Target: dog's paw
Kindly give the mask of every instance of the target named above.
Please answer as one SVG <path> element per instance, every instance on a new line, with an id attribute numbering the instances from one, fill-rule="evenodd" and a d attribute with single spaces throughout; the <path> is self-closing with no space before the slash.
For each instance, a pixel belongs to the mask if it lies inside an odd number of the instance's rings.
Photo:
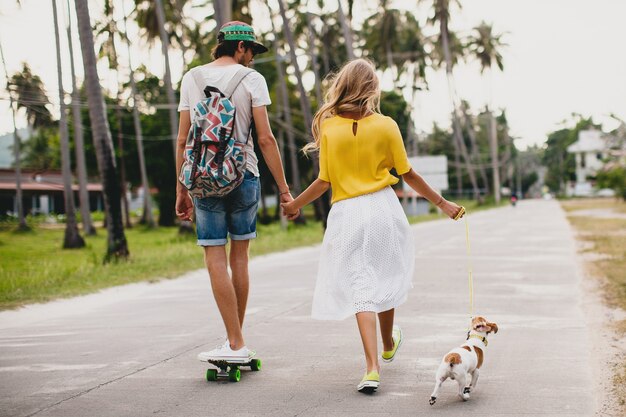
<path id="1" fill-rule="evenodd" d="M 430 397 L 429 403 L 431 406 L 435 404 L 436 400 L 436 397 Z"/>
<path id="2" fill-rule="evenodd" d="M 465 392 L 461 395 L 460 395 L 463 400 L 463 401 L 467 401 L 471 398 L 470 397 L 469 393 L 465 393 Z"/>

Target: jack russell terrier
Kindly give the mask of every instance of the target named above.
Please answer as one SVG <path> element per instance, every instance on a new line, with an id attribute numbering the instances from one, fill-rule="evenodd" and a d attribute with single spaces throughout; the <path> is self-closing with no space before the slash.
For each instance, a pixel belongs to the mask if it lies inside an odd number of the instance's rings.
<path id="1" fill-rule="evenodd" d="M 487 337 L 491 332 L 498 333 L 498 327 L 496 323 L 488 322 L 484 317 L 478 316 L 472 319 L 470 332 L 468 331 L 466 342 L 460 347 L 452 349 L 443 359 L 436 373 L 436 382 L 434 390 L 429 401 L 430 405 L 434 404 L 438 396 L 441 385 L 448 378 L 457 381 L 459 388 L 459 396 L 465 401 L 469 400 L 471 390 L 476 386 L 479 374 L 479 370 L 482 365 L 484 356 L 484 351 L 488 344 Z M 471 374 L 471 380 L 468 379 Z"/>

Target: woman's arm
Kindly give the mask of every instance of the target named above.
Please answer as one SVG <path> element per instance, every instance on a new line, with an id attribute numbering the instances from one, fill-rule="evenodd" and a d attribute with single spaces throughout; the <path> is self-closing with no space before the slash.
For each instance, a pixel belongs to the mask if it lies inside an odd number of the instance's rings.
<path id="1" fill-rule="evenodd" d="M 295 199 L 288 203 L 281 204 L 285 215 L 291 220 L 295 218 L 299 215 L 299 210 L 304 206 L 311 203 L 325 193 L 330 187 L 331 184 L 318 178 L 303 192 Z"/>
<path id="2" fill-rule="evenodd" d="M 454 219 L 462 208 L 455 203 L 450 202 L 445 199 L 433 189 L 428 184 L 423 178 L 412 169 L 410 169 L 407 173 L 402 175 L 403 180 L 414 190 L 422 196 L 441 209 L 445 214 Z"/>

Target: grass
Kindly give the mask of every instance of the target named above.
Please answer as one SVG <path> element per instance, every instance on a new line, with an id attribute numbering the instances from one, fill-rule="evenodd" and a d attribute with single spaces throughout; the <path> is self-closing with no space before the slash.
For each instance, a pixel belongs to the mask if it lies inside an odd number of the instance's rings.
<path id="1" fill-rule="evenodd" d="M 498 206 L 493 200 L 488 200 L 481 204 L 480 204 L 475 200 L 468 200 L 464 199 L 458 200 L 450 199 L 455 202 L 455 203 L 464 207 L 470 215 L 476 212 L 508 205 L 509 202 L 507 198 L 503 198 Z M 431 212 L 425 215 L 415 216 L 408 216 L 409 223 L 413 224 L 447 218 L 444 214 L 432 211 L 436 210 L 432 204 L 430 206 Z"/>
<path id="2" fill-rule="evenodd" d="M 565 211 L 569 213 L 568 220 L 580 232 L 578 237 L 589 244 L 589 248 L 584 251 L 600 254 L 604 256 L 589 265 L 592 274 L 604 280 L 604 293 L 609 305 L 626 309 L 626 219 L 614 218 L 599 218 L 586 215 L 582 216 L 574 215 L 577 210 L 609 210 L 621 214 L 626 213 L 626 203 L 612 199 L 591 199 L 581 200 L 576 199 L 562 201 L 561 204 Z M 626 359 L 622 359 L 622 363 L 617 365 L 614 369 L 613 383 L 618 403 L 622 408 L 626 410 Z M 616 331 L 622 334 L 626 334 L 626 319 L 616 324 Z"/>
<path id="3" fill-rule="evenodd" d="M 127 261 L 103 264 L 106 244 L 106 231 L 99 228 L 97 236 L 85 236 L 86 248 L 66 250 L 61 248 L 64 233 L 63 224 L 49 224 L 38 218 L 29 218 L 30 231 L 24 232 L 13 231 L 15 224 L 10 221 L 0 222 L 0 310 L 18 307 L 25 304 L 90 293 L 108 287 L 141 281 L 154 281 L 176 277 L 188 271 L 203 268 L 202 250 L 195 245 L 195 236 L 180 236 L 176 227 L 148 229 L 139 225 L 125 231 L 131 255 Z M 251 245 L 251 257 L 288 249 L 320 243 L 323 237 L 323 229 L 320 223 L 309 221 L 306 226 L 297 226 L 290 224 L 287 230 L 282 230 L 279 224 L 258 225 L 258 237 Z M 494 203 L 479 206 L 472 200 L 457 201 L 466 207 L 470 213 L 494 207 Z M 422 216 L 409 217 L 411 223 L 442 219 L 443 215 L 434 213 Z M 305 209 L 307 217 L 312 216 L 312 206 Z"/>
<path id="4" fill-rule="evenodd" d="M 178 276 L 185 272 L 203 267 L 202 250 L 195 245 L 195 236 L 179 236 L 177 227 L 151 229 L 137 226 L 125 231 L 131 254 L 129 261 L 103 264 L 106 242 L 106 232 L 100 228 L 96 237 L 86 236 L 86 248 L 65 251 L 61 248 L 64 230 L 60 228 L 51 229 L 36 227 L 30 232 L 0 231 L 0 309 L 14 308 L 27 303 L 42 302 L 61 297 L 68 297 L 93 292 L 107 287 L 145 280 L 154 281 Z M 278 224 L 258 226 L 259 237 L 251 246 L 251 256 L 320 243 L 324 234 L 320 223 L 310 222 L 302 228 L 290 225 L 287 231 L 281 230 Z"/>
<path id="5" fill-rule="evenodd" d="M 602 254 L 603 258 L 593 262 L 591 266 L 594 273 L 605 278 L 607 282 L 605 292 L 607 299 L 611 305 L 626 309 L 626 258 L 626 219 L 614 218 L 601 218 L 589 216 L 581 216 L 573 215 L 575 211 L 596 209 L 611 210 L 617 213 L 626 213 L 626 203 L 610 199 L 594 199 L 590 200 L 574 200 L 562 201 L 561 204 L 565 211 L 569 213 L 568 220 L 580 233 L 580 238 L 591 245 L 586 251 Z"/>

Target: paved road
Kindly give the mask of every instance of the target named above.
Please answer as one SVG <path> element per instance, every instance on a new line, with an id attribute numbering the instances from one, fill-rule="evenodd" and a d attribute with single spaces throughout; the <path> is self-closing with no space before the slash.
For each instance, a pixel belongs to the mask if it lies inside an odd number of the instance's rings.
<path id="1" fill-rule="evenodd" d="M 197 353 L 221 343 L 223 332 L 204 271 L 196 271 L 176 280 L 114 288 L 101 293 L 0 314 L 0 415 L 77 416 L 358 416 L 590 416 L 594 410 L 587 332 L 580 307 L 580 279 L 572 236 L 564 215 L 555 201 L 527 201 L 518 205 L 470 215 L 477 312 L 498 323 L 501 332 L 491 338 L 479 384 L 470 401 L 464 404 L 455 396 L 456 384 L 448 380 L 435 407 L 428 404 L 436 367 L 443 354 L 463 341 L 467 323 L 468 295 L 463 224 L 445 220 L 414 226 L 417 248 L 415 286 L 408 302 L 397 311 L 397 321 L 404 328 L 405 342 L 395 362 L 383 365 L 381 390 L 373 396 L 360 395 L 354 388 L 365 370 L 355 321 L 315 322 L 309 316 L 319 248 L 313 247 L 257 258 L 251 263 L 252 281 L 246 332 L 248 344 L 257 351 L 265 366 L 260 373 L 245 372 L 240 383 L 204 381 L 205 365 L 195 359 Z"/>

